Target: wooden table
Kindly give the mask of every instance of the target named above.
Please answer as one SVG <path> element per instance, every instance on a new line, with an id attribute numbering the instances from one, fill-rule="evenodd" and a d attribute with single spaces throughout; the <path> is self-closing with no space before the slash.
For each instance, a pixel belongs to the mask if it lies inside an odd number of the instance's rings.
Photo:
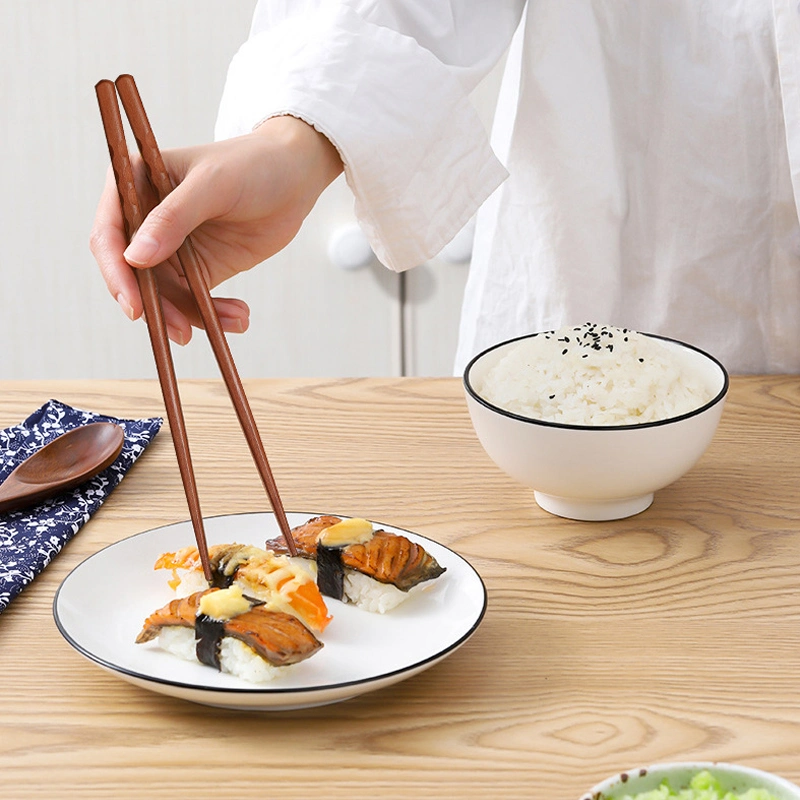
<path id="1" fill-rule="evenodd" d="M 4 796 L 16 798 L 221 798 L 525 798 L 568 800 L 621 768 L 672 760 L 725 760 L 757 766 L 800 783 L 800 377 L 735 378 L 720 429 L 709 451 L 692 473 L 658 494 L 651 509 L 619 522 L 584 523 L 555 518 L 536 508 L 530 491 L 505 478 L 475 441 L 456 379 L 263 380 L 245 383 L 287 510 L 327 509 L 412 529 L 456 549 L 479 570 L 489 590 L 489 611 L 475 636 L 451 657 L 413 679 L 338 705 L 279 714 L 224 711 L 156 695 L 117 679 L 74 652 L 56 631 L 50 606 L 59 583 L 84 557 L 123 537 L 188 516 L 167 426 L 102 508 L 43 573 L 0 616 L 0 773 Z M 204 515 L 263 510 L 267 502 L 221 382 L 184 382 L 183 393 Z M 0 382 L 0 426 L 14 425 L 51 396 L 80 407 L 127 418 L 164 414 L 157 386 L 150 382 Z"/>

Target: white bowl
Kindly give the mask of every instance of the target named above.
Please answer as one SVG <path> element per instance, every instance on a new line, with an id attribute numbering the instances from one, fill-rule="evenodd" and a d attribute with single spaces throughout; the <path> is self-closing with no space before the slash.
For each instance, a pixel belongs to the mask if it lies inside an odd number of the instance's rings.
<path id="1" fill-rule="evenodd" d="M 627 795 L 634 796 L 638 793 L 656 789 L 664 779 L 669 779 L 671 788 L 675 791 L 686 788 L 690 779 L 698 772 L 707 770 L 715 776 L 725 791 L 733 791 L 740 794 L 751 788 L 762 788 L 767 790 L 780 800 L 800 800 L 800 787 L 778 776 L 754 768 L 732 764 L 709 762 L 684 762 L 680 763 L 658 764 L 644 768 L 629 770 L 614 776 L 598 784 L 582 796 L 580 800 L 617 800 Z"/>
<path id="2" fill-rule="evenodd" d="M 682 367 L 705 382 L 712 399 L 694 411 L 669 419 L 635 425 L 593 426 L 563 424 L 527 418 L 497 407 L 480 396 L 475 387 L 481 387 L 486 374 L 522 337 L 504 342 L 485 350 L 470 361 L 464 372 L 464 384 L 468 408 L 475 431 L 486 452 L 502 470 L 520 482 L 533 488 L 536 501 L 546 511 L 564 517 L 581 520 L 606 520 L 623 518 L 644 511 L 652 502 L 654 492 L 674 482 L 693 467 L 708 447 L 718 427 L 729 385 L 728 375 L 721 363 L 708 354 L 688 344 L 649 334 L 662 342 L 681 363 Z"/>

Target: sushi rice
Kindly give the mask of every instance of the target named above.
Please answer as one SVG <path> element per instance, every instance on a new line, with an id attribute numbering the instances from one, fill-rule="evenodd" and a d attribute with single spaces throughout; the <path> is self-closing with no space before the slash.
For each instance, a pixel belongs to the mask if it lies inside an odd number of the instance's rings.
<path id="1" fill-rule="evenodd" d="M 262 658 L 249 646 L 232 636 L 224 636 L 220 642 L 219 657 L 221 671 L 238 677 L 250 683 L 259 684 L 267 683 L 286 673 L 296 665 L 275 666 L 270 664 Z M 195 632 L 191 627 L 171 626 L 162 629 L 157 638 L 158 646 L 167 652 L 184 660 L 200 663 L 196 656 L 196 647 Z"/>
<path id="2" fill-rule="evenodd" d="M 353 570 L 345 570 L 344 579 L 344 601 L 351 603 L 368 612 L 383 614 L 389 612 L 414 595 L 424 592 L 432 585 L 434 581 L 418 584 L 407 591 L 403 591 L 392 585 L 380 582 L 368 576 Z"/>

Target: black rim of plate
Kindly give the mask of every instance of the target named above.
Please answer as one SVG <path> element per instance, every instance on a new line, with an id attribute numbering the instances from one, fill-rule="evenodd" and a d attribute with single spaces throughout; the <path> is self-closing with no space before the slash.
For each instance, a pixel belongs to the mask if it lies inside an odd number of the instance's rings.
<path id="1" fill-rule="evenodd" d="M 651 333 L 639 332 L 648 337 L 661 340 L 698 353 L 716 365 L 723 375 L 723 385 L 719 392 L 709 401 L 695 409 L 677 416 L 647 422 L 621 425 L 586 425 L 562 423 L 522 416 L 495 405 L 482 397 L 473 387 L 470 380 L 471 369 L 478 361 L 491 352 L 519 341 L 535 337 L 542 333 L 526 334 L 495 344 L 479 353 L 470 360 L 463 373 L 463 383 L 466 390 L 477 403 L 505 417 L 537 426 L 575 430 L 610 431 L 646 429 L 669 424 L 699 415 L 720 402 L 727 394 L 730 382 L 728 372 L 719 360 L 702 349 L 679 340 Z"/>
<path id="2" fill-rule="evenodd" d="M 367 686 L 422 667 L 431 662 L 441 659 L 467 641 L 475 632 L 484 618 L 489 603 L 485 583 L 476 569 L 463 557 L 445 545 L 422 535 L 387 523 L 371 520 L 374 525 L 388 528 L 431 543 L 446 550 L 465 565 L 474 575 L 481 589 L 483 597 L 480 612 L 468 631 L 446 647 L 427 657 L 406 666 L 370 677 L 334 683 L 309 686 L 271 688 L 266 686 L 240 687 L 222 687 L 167 679 L 152 676 L 121 666 L 96 655 L 78 642 L 69 632 L 59 616 L 58 604 L 62 589 L 87 562 L 124 542 L 180 525 L 191 524 L 190 520 L 184 520 L 137 533 L 105 546 L 76 565 L 62 581 L 54 596 L 52 609 L 55 623 L 63 638 L 78 652 L 88 659 L 105 668 L 146 682 L 172 686 L 193 691 L 223 694 L 253 696 L 306 695 L 357 686 Z M 207 520 L 240 516 L 275 516 L 272 511 L 240 512 L 203 517 Z M 303 515 L 309 518 L 332 512 L 296 512 L 288 511 L 285 513 Z M 346 515 L 336 514 L 343 519 Z"/>

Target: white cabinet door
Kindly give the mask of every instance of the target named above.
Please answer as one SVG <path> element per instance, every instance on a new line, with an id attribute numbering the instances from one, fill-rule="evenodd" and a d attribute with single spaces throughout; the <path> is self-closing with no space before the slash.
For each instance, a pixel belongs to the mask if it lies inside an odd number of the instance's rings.
<path id="1" fill-rule="evenodd" d="M 338 230 L 354 224 L 352 195 L 341 176 L 322 196 L 295 239 L 286 249 L 258 267 L 229 281 L 222 288 L 226 294 L 243 297 L 251 307 L 251 327 L 245 335 L 227 337 L 241 373 L 252 376 L 381 376 L 401 374 L 400 277 L 375 261 L 359 269 L 342 269 L 329 261 L 328 244 Z"/>
<path id="2" fill-rule="evenodd" d="M 7 378 L 152 378 L 155 373 L 144 324 L 128 322 L 108 294 L 88 249 L 88 234 L 109 161 L 93 88 L 96 81 L 130 71 L 135 77 L 162 148 L 210 141 L 229 59 L 247 36 L 255 0 L 4 0 L 0 5 L 0 97 L 3 108 L 0 135 L 3 157 L 3 191 L 0 195 L 0 317 L 4 330 L 14 332 L 0 351 L 0 376 Z M 398 277 L 381 268 L 344 272 L 328 264 L 327 240 L 335 228 L 352 221 L 352 198 L 341 181 L 330 187 L 294 242 L 282 254 L 218 290 L 227 295 L 241 294 L 252 307 L 252 328 L 246 335 L 228 337 L 243 377 L 298 375 L 398 375 L 400 361 Z M 218 376 L 205 336 L 198 334 L 186 348 L 173 348 L 180 378 Z"/>

